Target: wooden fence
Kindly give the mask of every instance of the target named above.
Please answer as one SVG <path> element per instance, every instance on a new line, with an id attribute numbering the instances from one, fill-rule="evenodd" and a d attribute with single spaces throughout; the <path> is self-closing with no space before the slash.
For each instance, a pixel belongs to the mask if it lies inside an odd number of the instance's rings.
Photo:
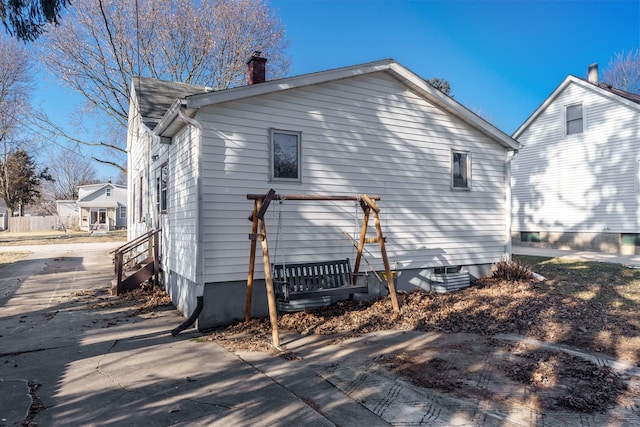
<path id="1" fill-rule="evenodd" d="M 8 218 L 8 232 L 27 232 L 50 231 L 54 229 L 58 229 L 62 224 L 67 230 L 72 229 L 77 226 L 77 217 L 68 216 L 62 217 L 55 215 L 50 216 L 36 216 L 14 217 Z"/>

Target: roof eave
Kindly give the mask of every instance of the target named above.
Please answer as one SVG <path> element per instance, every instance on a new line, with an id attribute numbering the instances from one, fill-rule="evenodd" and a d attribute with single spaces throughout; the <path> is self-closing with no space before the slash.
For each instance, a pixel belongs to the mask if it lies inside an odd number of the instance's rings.
<path id="1" fill-rule="evenodd" d="M 392 59 L 386 59 L 379 61 L 307 74 L 245 86 L 229 89 L 222 91 L 193 95 L 186 98 L 186 107 L 189 109 L 194 108 L 196 109 L 208 105 L 216 104 L 279 91 L 313 85 L 378 71 L 384 71 L 388 69 L 391 64 L 396 62 Z"/>
<path id="2" fill-rule="evenodd" d="M 510 150 L 516 150 L 520 149 L 520 144 L 508 135 L 429 84 L 423 79 L 392 59 L 385 59 L 379 61 L 319 72 L 230 89 L 223 91 L 194 95 L 186 97 L 186 108 L 191 109 L 197 109 L 206 106 L 284 90 L 319 84 L 345 78 L 377 72 L 386 72 L 390 74 L 413 90 L 418 92 L 442 108 L 458 117 Z"/>
<path id="3" fill-rule="evenodd" d="M 176 99 L 172 104 L 165 114 L 152 131 L 153 134 L 157 136 L 170 137 L 174 136 L 184 125 L 184 122 L 180 118 L 179 110 L 187 105 L 185 99 Z M 193 117 L 198 108 L 187 108 L 186 113 L 189 117 Z"/>

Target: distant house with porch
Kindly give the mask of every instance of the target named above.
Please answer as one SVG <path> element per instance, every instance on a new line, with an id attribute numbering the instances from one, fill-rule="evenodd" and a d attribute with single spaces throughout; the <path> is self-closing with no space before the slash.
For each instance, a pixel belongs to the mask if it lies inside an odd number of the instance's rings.
<path id="1" fill-rule="evenodd" d="M 78 187 L 78 198 L 77 202 L 79 218 L 79 228 L 86 231 L 97 232 L 106 232 L 113 229 L 124 228 L 127 226 L 127 186 L 110 183 L 104 183 L 83 185 Z"/>

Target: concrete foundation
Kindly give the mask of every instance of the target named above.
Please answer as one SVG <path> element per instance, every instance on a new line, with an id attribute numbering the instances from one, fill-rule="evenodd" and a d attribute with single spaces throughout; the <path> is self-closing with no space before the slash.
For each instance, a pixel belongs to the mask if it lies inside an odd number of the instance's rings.
<path id="1" fill-rule="evenodd" d="M 633 233 L 610 233 L 604 232 L 598 233 L 576 232 L 549 232 L 541 231 L 535 233 L 538 241 L 522 241 L 520 232 L 512 232 L 512 244 L 517 246 L 574 250 L 591 251 L 607 253 L 618 253 L 627 255 L 640 254 L 640 246 L 633 241 Z"/>
<path id="2" fill-rule="evenodd" d="M 201 331 L 231 324 L 235 321 L 244 319 L 247 293 L 246 281 L 236 281 L 234 282 L 227 282 L 207 283 L 204 288 L 203 310 L 198 319 L 198 327 Z M 433 268 L 425 269 L 410 269 L 397 271 L 394 278 L 396 289 L 409 292 L 417 288 L 442 292 L 442 282 L 430 280 L 433 276 Z M 269 315 L 265 283 L 264 279 L 254 281 L 252 296 L 251 317 L 265 317 Z M 374 274 L 369 274 L 368 278 L 369 294 L 355 294 L 355 299 L 373 299 L 388 296 L 387 283 L 379 281 Z M 477 278 L 488 275 L 490 271 L 491 264 L 463 266 L 460 271 L 468 274 L 471 282 Z M 345 296 L 333 297 L 332 302 L 349 297 Z M 195 295 L 192 303 L 195 305 Z"/>

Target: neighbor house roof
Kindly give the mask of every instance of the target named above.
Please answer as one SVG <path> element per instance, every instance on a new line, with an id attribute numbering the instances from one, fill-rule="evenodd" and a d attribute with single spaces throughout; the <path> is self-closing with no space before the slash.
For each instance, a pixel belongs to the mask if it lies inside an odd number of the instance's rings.
<path id="1" fill-rule="evenodd" d="M 77 205 L 81 207 L 98 208 L 115 208 L 119 206 L 125 206 L 120 203 L 114 200 L 115 201 L 95 200 L 90 201 L 77 201 Z"/>
<path id="2" fill-rule="evenodd" d="M 640 110 L 640 96 L 635 94 L 618 89 L 604 83 L 592 83 L 584 79 L 569 75 L 565 79 L 528 118 L 513 134 L 513 139 L 518 139 L 522 134 L 537 117 L 544 112 L 547 107 L 552 104 L 559 95 L 571 84 L 575 84 L 587 90 L 594 91 L 610 99 L 628 106 L 632 108 Z"/>
<path id="3" fill-rule="evenodd" d="M 193 117 L 196 111 L 202 107 L 276 92 L 334 81 L 351 77 L 380 72 L 385 72 L 405 85 L 419 95 L 477 129 L 481 132 L 509 149 L 519 149 L 519 144 L 509 136 L 441 91 L 432 86 L 425 80 L 392 59 L 387 59 L 379 61 L 275 80 L 218 91 L 210 91 L 202 87 L 158 81 L 152 85 L 144 79 L 140 81 L 143 85 L 150 84 L 142 93 L 136 91 L 143 121 L 158 136 L 173 136 L 189 116 Z M 157 124 L 153 127 L 151 123 L 159 118 Z M 151 88 L 161 92 L 156 94 Z"/>

